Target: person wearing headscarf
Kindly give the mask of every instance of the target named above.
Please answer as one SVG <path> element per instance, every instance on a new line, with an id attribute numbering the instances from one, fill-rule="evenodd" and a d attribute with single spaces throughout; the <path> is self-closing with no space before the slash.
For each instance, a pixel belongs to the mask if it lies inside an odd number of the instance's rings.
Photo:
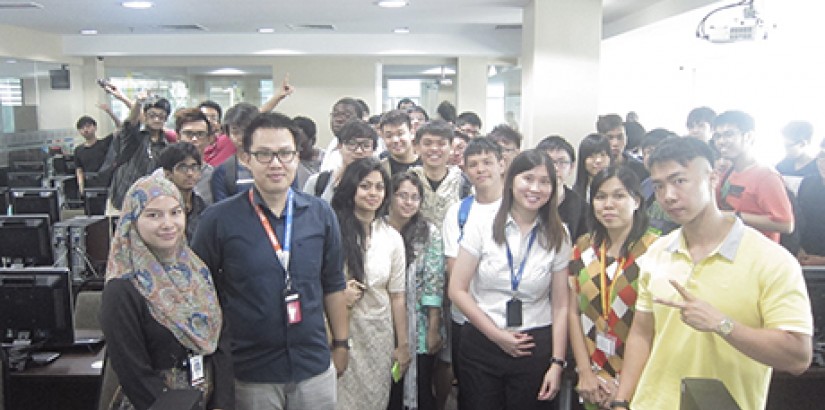
<path id="1" fill-rule="evenodd" d="M 125 196 L 116 232 L 112 242 L 102 302 L 101 321 L 107 344 L 108 358 L 121 383 L 109 409 L 148 409 L 164 391 L 172 389 L 197 389 L 203 392 L 200 409 L 232 409 L 234 405 L 234 388 L 229 343 L 212 277 L 207 267 L 186 244 L 184 236 L 185 215 L 179 190 L 168 180 L 159 176 L 147 176 L 136 181 Z"/>

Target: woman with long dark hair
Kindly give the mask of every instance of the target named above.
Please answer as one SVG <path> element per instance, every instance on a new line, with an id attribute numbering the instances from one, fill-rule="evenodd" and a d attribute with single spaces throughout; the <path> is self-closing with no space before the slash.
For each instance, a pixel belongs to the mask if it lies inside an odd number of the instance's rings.
<path id="1" fill-rule="evenodd" d="M 659 236 L 649 231 L 639 179 L 633 169 L 623 166 L 609 168 L 597 174 L 591 182 L 588 218 L 590 233 L 578 238 L 570 266 L 572 295 L 569 310 L 570 343 L 577 363 L 579 380 L 577 389 L 587 409 L 607 408 L 615 393 L 622 366 L 625 343 L 634 316 L 639 270 L 636 261 Z"/>
<path id="2" fill-rule="evenodd" d="M 380 217 L 390 197 L 390 179 L 377 159 L 370 157 L 354 161 L 345 168 L 332 200 L 332 207 L 336 212 L 341 229 L 346 276 L 348 280 L 346 292 L 348 306 L 351 310 L 350 323 L 351 345 L 348 368 L 338 382 L 337 409 L 386 409 L 389 397 L 392 368 L 397 361 L 400 374 L 405 372 L 410 360 L 407 324 L 405 309 L 405 265 L 404 244 L 400 235 Z"/>
<path id="3" fill-rule="evenodd" d="M 204 394 L 199 409 L 234 409 L 234 380 L 229 352 L 229 342 L 213 281 L 208 268 L 186 244 L 184 233 L 185 217 L 181 195 L 176 186 L 161 176 L 148 176 L 137 180 L 126 193 L 117 229 L 113 238 L 107 269 L 101 312 L 101 323 L 106 340 L 107 354 L 121 385 L 108 408 L 121 410 L 149 408 L 162 393 L 170 389 L 200 389 Z"/>
<path id="4" fill-rule="evenodd" d="M 424 187 L 417 174 L 410 172 L 396 173 L 391 179 L 392 195 L 386 221 L 401 234 L 404 242 L 407 265 L 407 316 L 413 361 L 404 381 L 403 403 L 406 408 L 423 410 L 436 408 L 432 382 L 436 354 L 442 345 L 444 328 L 441 318 L 441 311 L 444 288 L 444 262 L 442 237 L 439 229 L 426 221 L 421 214 L 420 207 L 424 194 Z M 392 408 L 402 408 L 396 400 Z"/>
<path id="5" fill-rule="evenodd" d="M 607 168 L 611 164 L 610 154 L 611 150 L 609 141 L 604 135 L 595 133 L 586 136 L 580 143 L 578 153 L 579 156 L 577 166 L 576 179 L 572 189 L 589 204 L 590 200 L 590 182 L 595 175 L 602 170 Z"/>
<path id="6" fill-rule="evenodd" d="M 501 205 L 493 221 L 469 219 L 465 226 L 460 250 L 450 278 L 449 297 L 470 320 L 462 329 L 460 352 L 460 377 L 462 389 L 467 389 L 468 407 L 475 409 L 539 409 L 548 406 L 541 401 L 553 399 L 559 390 L 566 348 L 568 295 L 567 268 L 571 252 L 570 238 L 556 210 L 557 181 L 552 160 L 543 151 L 529 150 L 517 155 L 507 171 Z"/>

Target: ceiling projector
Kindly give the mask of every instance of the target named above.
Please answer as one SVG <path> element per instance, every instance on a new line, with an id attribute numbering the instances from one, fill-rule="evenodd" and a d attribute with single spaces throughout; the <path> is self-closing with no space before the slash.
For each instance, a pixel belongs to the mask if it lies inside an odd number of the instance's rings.
<path id="1" fill-rule="evenodd" d="M 767 39 L 769 30 L 769 26 L 763 19 L 758 16 L 756 11 L 751 3 L 739 3 L 715 10 L 704 17 L 697 28 L 696 36 L 700 38 L 715 43 L 730 43 L 734 42 L 762 40 Z M 738 6 L 743 6 L 743 12 L 740 16 L 732 13 L 726 13 L 710 21 L 707 19 L 717 12 L 727 8 L 737 7 Z"/>

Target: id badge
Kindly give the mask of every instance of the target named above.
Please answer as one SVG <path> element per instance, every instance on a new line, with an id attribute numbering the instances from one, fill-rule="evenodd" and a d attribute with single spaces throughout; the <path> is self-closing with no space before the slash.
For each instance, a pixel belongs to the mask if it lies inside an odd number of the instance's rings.
<path id="1" fill-rule="evenodd" d="M 290 290 L 285 292 L 284 297 L 285 306 L 287 315 L 287 321 L 288 325 L 295 325 L 301 323 L 302 319 L 302 314 L 300 296 L 298 292 Z"/>
<path id="2" fill-rule="evenodd" d="M 506 327 L 518 327 L 522 325 L 522 301 L 514 297 L 506 303 Z"/>
<path id="3" fill-rule="evenodd" d="M 203 383 L 205 378 L 204 374 L 204 370 L 203 355 L 192 355 L 188 358 L 189 366 L 189 370 L 191 381 L 191 386 L 197 386 Z"/>
<path id="4" fill-rule="evenodd" d="M 601 351 L 607 356 L 615 356 L 616 354 L 617 338 L 612 335 L 600 332 L 596 332 L 596 348 Z"/>

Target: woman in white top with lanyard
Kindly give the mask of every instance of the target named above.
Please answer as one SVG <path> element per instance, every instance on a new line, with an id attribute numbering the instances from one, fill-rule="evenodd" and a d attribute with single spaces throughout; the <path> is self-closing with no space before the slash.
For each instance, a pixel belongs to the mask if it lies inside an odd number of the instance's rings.
<path id="1" fill-rule="evenodd" d="M 467 317 L 469 322 L 462 330 L 460 350 L 460 379 L 471 409 L 538 409 L 547 407 L 546 400 L 552 400 L 559 390 L 566 349 L 568 294 L 567 278 L 571 247 L 569 236 L 561 221 L 556 209 L 557 184 L 553 162 L 545 153 L 537 150 L 527 150 L 516 157 L 507 172 L 501 204 L 492 225 L 486 220 L 469 220 L 465 228 L 460 250 L 449 282 L 449 297 Z"/>

